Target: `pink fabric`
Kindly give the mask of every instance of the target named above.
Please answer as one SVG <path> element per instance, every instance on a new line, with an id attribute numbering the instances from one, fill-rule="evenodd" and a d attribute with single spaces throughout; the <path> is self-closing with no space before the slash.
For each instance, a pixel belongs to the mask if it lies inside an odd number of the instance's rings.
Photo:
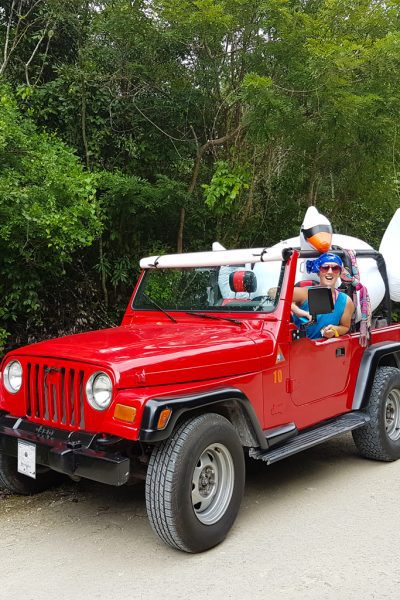
<path id="1" fill-rule="evenodd" d="M 372 312 L 370 300 L 367 288 L 360 282 L 360 276 L 355 253 L 353 250 L 343 250 L 348 256 L 352 265 L 351 274 L 347 268 L 342 272 L 341 279 L 346 282 L 352 284 L 353 288 L 353 303 L 357 309 L 358 301 L 357 291 L 359 291 L 361 316 L 360 329 L 360 345 L 364 347 L 369 344 L 371 337 L 371 324 Z"/>

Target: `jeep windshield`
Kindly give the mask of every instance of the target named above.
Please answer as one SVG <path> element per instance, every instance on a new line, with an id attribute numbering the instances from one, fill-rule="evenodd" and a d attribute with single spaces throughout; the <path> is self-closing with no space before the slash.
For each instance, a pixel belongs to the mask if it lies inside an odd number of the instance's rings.
<path id="1" fill-rule="evenodd" d="M 253 265 L 246 265 L 157 269 L 150 269 L 146 271 L 133 301 L 132 309 L 155 310 L 157 304 L 159 309 L 165 311 L 201 311 L 224 312 L 232 311 L 249 312 L 272 312 L 275 308 L 279 295 L 281 279 L 281 262 L 257 263 Z"/>

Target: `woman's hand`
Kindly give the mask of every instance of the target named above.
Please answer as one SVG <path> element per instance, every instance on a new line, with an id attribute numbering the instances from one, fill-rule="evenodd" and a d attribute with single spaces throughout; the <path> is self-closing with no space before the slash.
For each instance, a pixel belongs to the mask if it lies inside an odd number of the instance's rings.
<path id="1" fill-rule="evenodd" d="M 278 288 L 276 287 L 270 287 L 267 293 L 268 298 L 269 297 L 273 300 L 275 300 L 277 294 Z"/>
<path id="2" fill-rule="evenodd" d="M 333 325 L 328 325 L 322 329 L 321 332 L 322 337 L 329 339 L 336 337 L 339 337 L 339 333 L 337 327 Z"/>

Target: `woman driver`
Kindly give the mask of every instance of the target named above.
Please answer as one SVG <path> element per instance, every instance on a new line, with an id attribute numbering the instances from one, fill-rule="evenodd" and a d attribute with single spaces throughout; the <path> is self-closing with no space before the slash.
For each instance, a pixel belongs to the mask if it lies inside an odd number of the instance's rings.
<path id="1" fill-rule="evenodd" d="M 343 264 L 341 258 L 332 253 L 325 253 L 315 260 L 308 260 L 306 264 L 308 273 L 318 273 L 320 280 L 320 285 L 330 288 L 332 293 L 334 308 L 333 312 L 328 314 L 318 315 L 316 322 L 307 327 L 307 337 L 312 339 L 327 338 L 331 338 L 346 334 L 349 330 L 351 325 L 351 318 L 354 311 L 354 304 L 351 298 L 344 293 L 336 290 L 336 285 L 343 268 Z M 306 318 L 310 321 L 313 319 L 309 313 L 308 298 L 308 287 L 295 287 L 293 297 L 292 309 L 295 324 L 299 326 L 301 322 L 298 317 Z"/>

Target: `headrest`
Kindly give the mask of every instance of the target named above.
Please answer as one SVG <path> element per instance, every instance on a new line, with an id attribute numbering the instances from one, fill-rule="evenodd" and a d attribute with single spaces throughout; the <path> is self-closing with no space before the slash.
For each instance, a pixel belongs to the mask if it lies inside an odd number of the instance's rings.
<path id="1" fill-rule="evenodd" d="M 229 283 L 231 291 L 236 293 L 241 292 L 254 293 L 257 288 L 257 280 L 255 275 L 253 271 L 240 270 L 234 272 L 229 275 Z"/>

